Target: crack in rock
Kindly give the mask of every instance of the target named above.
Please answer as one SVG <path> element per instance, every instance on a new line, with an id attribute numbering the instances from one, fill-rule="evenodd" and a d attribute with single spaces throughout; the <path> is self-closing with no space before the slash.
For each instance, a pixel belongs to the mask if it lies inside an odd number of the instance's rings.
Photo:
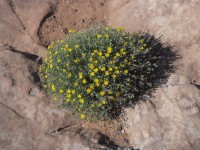
<path id="1" fill-rule="evenodd" d="M 0 103 L 1 105 L 9 109 L 14 112 L 17 116 L 23 119 L 27 120 L 27 118 L 22 115 L 14 109 L 7 105 L 1 102 Z"/>

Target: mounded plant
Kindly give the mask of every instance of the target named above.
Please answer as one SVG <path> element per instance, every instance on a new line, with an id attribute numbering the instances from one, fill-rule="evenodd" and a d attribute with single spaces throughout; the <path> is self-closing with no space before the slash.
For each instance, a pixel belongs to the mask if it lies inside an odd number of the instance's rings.
<path id="1" fill-rule="evenodd" d="M 44 63 L 41 65 L 39 74 L 44 87 L 48 94 L 52 95 L 54 100 L 59 102 L 60 107 L 69 109 L 73 113 L 80 116 L 81 119 L 86 119 L 90 121 L 93 121 L 101 119 L 111 119 L 115 117 L 115 115 L 119 113 L 122 108 L 132 104 L 137 100 L 138 95 L 143 93 L 152 86 L 152 80 L 154 77 L 152 73 L 156 71 L 158 60 L 158 50 L 159 40 L 154 39 L 151 35 L 144 33 L 138 33 L 130 34 L 121 28 L 116 28 L 108 26 L 96 26 L 76 32 L 70 30 L 69 35 L 65 40 L 59 40 L 50 44 L 47 51 L 48 56 Z"/>

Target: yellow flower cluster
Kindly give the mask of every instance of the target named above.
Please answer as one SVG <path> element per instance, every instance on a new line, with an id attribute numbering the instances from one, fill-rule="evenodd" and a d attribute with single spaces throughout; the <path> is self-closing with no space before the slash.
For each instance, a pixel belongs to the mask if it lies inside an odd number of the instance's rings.
<path id="1" fill-rule="evenodd" d="M 113 30 L 113 28 L 108 26 L 104 28 L 105 32 L 98 32 L 92 37 L 87 37 L 88 42 L 93 41 L 89 46 L 85 43 L 82 43 L 78 40 L 76 40 L 76 33 L 78 38 L 80 35 L 73 30 L 69 30 L 70 35 L 73 35 L 74 40 L 59 40 L 56 42 L 52 42 L 48 47 L 48 52 L 47 50 L 48 57 L 45 61 L 45 65 L 41 65 L 40 71 L 44 71 L 44 78 L 47 83 L 45 87 L 52 93 L 56 95 L 54 97 L 56 100 L 64 97 L 64 101 L 66 106 L 78 112 L 81 119 L 89 117 L 86 115 L 90 109 L 94 110 L 98 110 L 99 108 L 109 104 L 108 100 L 115 100 L 120 97 L 121 93 L 115 89 L 116 83 L 120 81 L 122 76 L 125 77 L 129 76 L 132 72 L 129 72 L 129 67 L 135 59 L 137 52 L 143 52 L 147 46 L 144 39 L 140 39 L 137 45 L 133 47 L 129 35 L 124 35 L 124 28 L 118 28 Z M 113 45 L 112 37 L 115 37 L 115 33 L 119 36 L 123 36 L 124 42 L 118 45 L 121 47 Z M 136 53 L 133 53 L 128 49 L 132 46 Z M 90 47 L 94 47 L 91 50 Z M 118 44 L 117 42 L 114 43 Z"/>

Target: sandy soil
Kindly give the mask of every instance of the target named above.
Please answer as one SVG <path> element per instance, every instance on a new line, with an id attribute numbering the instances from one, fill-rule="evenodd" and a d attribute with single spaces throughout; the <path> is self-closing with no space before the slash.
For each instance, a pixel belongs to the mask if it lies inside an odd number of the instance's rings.
<path id="1" fill-rule="evenodd" d="M 107 0 L 94 0 L 96 1 L 88 0 L 57 0 L 57 7 L 53 9 L 52 15 L 46 19 L 39 30 L 39 36 L 43 45 L 48 45 L 50 41 L 51 41 L 64 38 L 68 33 L 68 29 L 79 30 L 85 28 L 92 25 L 99 24 L 106 24 L 107 20 L 106 14 L 107 12 Z"/>

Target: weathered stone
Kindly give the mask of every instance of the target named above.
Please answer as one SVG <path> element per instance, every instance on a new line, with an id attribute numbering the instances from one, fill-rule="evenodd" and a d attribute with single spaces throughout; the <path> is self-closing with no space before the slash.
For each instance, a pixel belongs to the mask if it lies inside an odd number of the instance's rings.
<path id="1" fill-rule="evenodd" d="M 163 149 L 167 150 L 176 149 L 196 149 L 200 146 L 198 141 L 200 136 L 200 116 L 199 109 L 200 97 L 199 82 L 200 78 L 199 74 L 200 66 L 200 56 L 199 49 L 200 45 L 199 41 L 200 37 L 200 21 L 200 16 L 196 14 L 200 14 L 200 4 L 198 0 L 192 0 L 188 1 L 178 0 L 174 2 L 167 0 L 162 1 L 156 0 L 130 0 L 126 2 L 118 0 L 110 3 L 110 24 L 117 26 L 123 26 L 131 32 L 136 32 L 140 30 L 149 32 L 155 34 L 156 37 L 163 35 L 162 40 L 171 45 L 175 45 L 174 49 L 180 54 L 182 58 L 176 61 L 174 64 L 177 68 L 176 72 L 172 74 L 165 85 L 161 85 L 156 91 L 154 98 L 148 99 L 146 103 L 137 104 L 135 108 L 126 110 L 129 118 L 128 122 L 130 126 L 127 130 L 130 142 L 135 148 L 154 150 L 152 149 Z"/>
<path id="2" fill-rule="evenodd" d="M 37 30 L 41 21 L 48 10 L 47 2 L 46 0 L 40 5 L 39 1 L 27 1 L 12 1 L 2 0 L 0 3 L 0 150 L 8 150 L 18 149 L 22 150 L 37 149 L 50 150 L 61 149 L 65 150 L 72 149 L 89 149 L 82 144 L 78 136 L 61 135 L 53 136 L 51 133 L 60 129 L 77 123 L 74 117 L 72 117 L 70 113 L 66 111 L 60 111 L 56 109 L 53 103 L 51 103 L 49 98 L 40 89 L 38 85 L 38 78 L 37 74 L 38 62 L 37 63 L 39 57 L 45 57 L 45 48 L 37 44 L 35 39 L 32 38 L 36 36 Z M 18 13 L 15 12 L 17 9 Z"/>

